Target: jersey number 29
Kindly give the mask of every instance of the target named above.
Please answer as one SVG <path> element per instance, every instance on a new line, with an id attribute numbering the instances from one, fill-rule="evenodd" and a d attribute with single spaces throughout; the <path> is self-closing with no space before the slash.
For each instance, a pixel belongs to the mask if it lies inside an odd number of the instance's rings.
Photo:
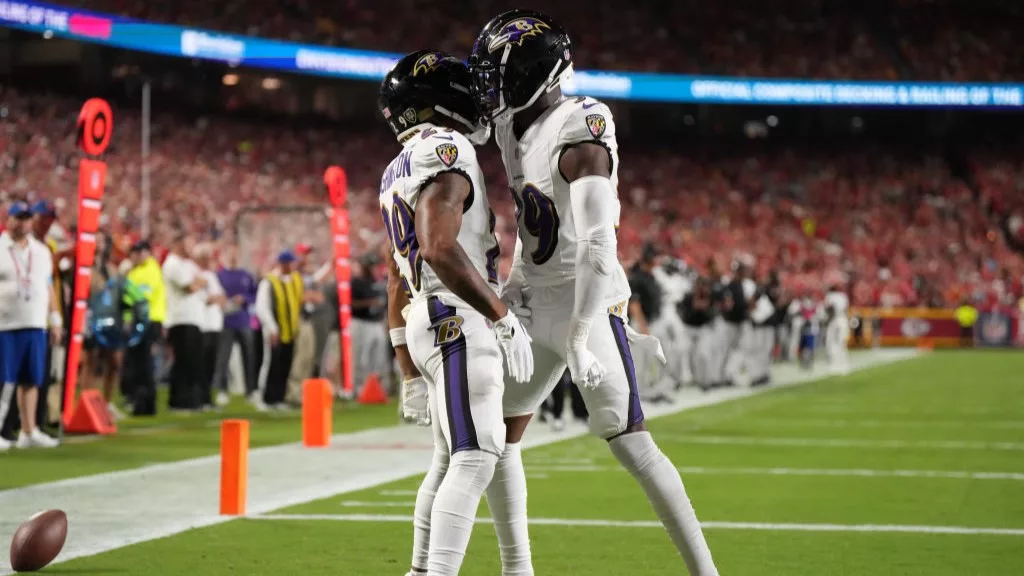
<path id="1" fill-rule="evenodd" d="M 415 219 L 414 212 L 407 202 L 397 194 L 393 194 L 392 208 L 390 215 L 386 206 L 381 205 L 381 213 L 393 251 L 408 261 L 409 273 L 407 278 L 403 271 L 403 281 L 406 285 L 407 293 L 411 287 L 417 291 L 421 289 L 421 274 L 423 262 L 415 232 Z"/>
<path id="2" fill-rule="evenodd" d="M 522 189 L 520 194 L 513 194 L 516 205 L 517 217 L 520 224 L 520 230 L 525 229 L 528 234 L 536 239 L 536 245 L 529 255 L 534 265 L 544 265 L 555 253 L 558 242 L 559 218 L 553 201 L 542 193 L 535 185 L 527 183 Z"/>

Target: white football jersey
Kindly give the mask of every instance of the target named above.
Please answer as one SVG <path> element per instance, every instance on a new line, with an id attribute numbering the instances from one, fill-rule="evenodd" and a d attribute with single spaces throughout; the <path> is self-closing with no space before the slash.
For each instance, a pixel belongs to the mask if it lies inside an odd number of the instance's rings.
<path id="1" fill-rule="evenodd" d="M 826 294 L 824 302 L 826 307 L 831 307 L 834 309 L 836 316 L 845 316 L 849 308 L 849 299 L 847 295 L 840 291 L 831 291 Z"/>
<path id="2" fill-rule="evenodd" d="M 619 163 L 613 118 L 607 105 L 588 97 L 566 97 L 543 113 L 526 131 L 520 140 L 516 138 L 511 123 L 498 126 L 495 133 L 517 208 L 518 233 L 522 246 L 523 275 L 527 285 L 547 287 L 564 285 L 576 276 L 576 237 L 570 198 L 569 183 L 559 171 L 559 160 L 567 146 L 587 142 L 599 144 L 608 150 L 611 160 L 611 180 L 616 189 Z M 619 266 L 613 272 L 615 278 L 606 300 L 610 304 L 628 300 L 630 292 L 625 271 Z"/>
<path id="3" fill-rule="evenodd" d="M 495 218 L 489 206 L 483 176 L 472 144 L 460 132 L 427 124 L 405 140 L 403 149 L 389 165 L 382 176 L 379 192 L 381 213 L 390 241 L 391 249 L 410 300 L 440 293 L 451 294 L 421 257 L 415 230 L 415 211 L 420 192 L 439 174 L 446 172 L 457 172 L 468 178 L 471 184 L 471 195 L 466 201 L 458 241 L 481 276 L 485 277 L 493 288 L 497 290 L 497 259 L 500 252 L 494 232 Z"/>

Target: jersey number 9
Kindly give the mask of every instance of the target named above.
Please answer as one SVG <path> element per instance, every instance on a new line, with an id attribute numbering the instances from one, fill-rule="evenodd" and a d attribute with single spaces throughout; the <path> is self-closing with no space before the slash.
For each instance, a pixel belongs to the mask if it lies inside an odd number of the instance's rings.
<path id="1" fill-rule="evenodd" d="M 516 203 L 517 215 L 521 228 L 525 228 L 528 234 L 536 239 L 536 246 L 530 254 L 530 258 L 535 265 L 543 265 L 554 255 L 558 242 L 559 218 L 553 201 L 547 197 L 533 184 L 526 184 L 523 188 L 520 195 L 513 194 Z"/>
<path id="2" fill-rule="evenodd" d="M 409 286 L 418 291 L 421 287 L 422 260 L 415 232 L 414 210 L 396 192 L 393 196 L 392 208 L 390 215 L 386 206 L 381 206 L 382 217 L 394 252 L 408 261 L 409 273 L 408 278 L 403 274 L 403 281 L 406 285 L 407 293 Z"/>

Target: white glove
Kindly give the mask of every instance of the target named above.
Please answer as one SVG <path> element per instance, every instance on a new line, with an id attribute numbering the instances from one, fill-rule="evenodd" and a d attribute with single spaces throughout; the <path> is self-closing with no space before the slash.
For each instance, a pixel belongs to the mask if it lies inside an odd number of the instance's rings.
<path id="1" fill-rule="evenodd" d="M 408 422 L 425 427 L 431 425 L 428 397 L 427 382 L 420 376 L 412 379 L 403 381 L 401 385 L 401 397 L 403 418 Z"/>
<path id="2" fill-rule="evenodd" d="M 506 306 L 520 321 L 524 326 L 530 326 L 532 314 L 532 310 L 525 304 L 526 296 L 520 286 L 506 284 L 501 291 L 499 297 Z"/>
<path id="3" fill-rule="evenodd" d="M 584 346 L 567 349 L 566 361 L 572 378 L 572 382 L 587 389 L 594 389 L 604 380 L 607 371 L 595 355 Z"/>
<path id="4" fill-rule="evenodd" d="M 626 323 L 625 328 L 628 342 L 635 347 L 654 355 L 661 364 L 665 365 L 667 362 L 660 340 L 655 336 L 640 334 Z"/>
<path id="5" fill-rule="evenodd" d="M 585 326 L 580 326 L 577 334 L 570 334 L 566 352 L 566 360 L 572 381 L 578 386 L 590 389 L 596 388 L 605 378 L 607 371 L 598 359 L 586 346 L 589 335 L 589 323 Z"/>
<path id="6" fill-rule="evenodd" d="M 531 344 L 532 340 L 516 315 L 510 310 L 505 317 L 493 324 L 493 329 L 505 356 L 507 372 L 515 382 L 522 384 L 528 383 L 532 377 L 534 369 L 534 363 Z"/>

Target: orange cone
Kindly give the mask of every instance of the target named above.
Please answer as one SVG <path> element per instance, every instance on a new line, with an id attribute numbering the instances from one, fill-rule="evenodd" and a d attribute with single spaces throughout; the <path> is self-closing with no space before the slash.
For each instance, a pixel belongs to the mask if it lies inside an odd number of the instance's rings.
<path id="1" fill-rule="evenodd" d="M 378 376 L 375 372 L 368 376 L 361 389 L 358 396 L 358 402 L 362 404 L 386 404 L 388 399 L 382 387 Z"/>
<path id="2" fill-rule="evenodd" d="M 101 394 L 95 390 L 85 390 L 80 396 L 69 421 L 65 427 L 65 432 L 79 434 L 114 434 L 117 429 L 116 425 Z"/>

